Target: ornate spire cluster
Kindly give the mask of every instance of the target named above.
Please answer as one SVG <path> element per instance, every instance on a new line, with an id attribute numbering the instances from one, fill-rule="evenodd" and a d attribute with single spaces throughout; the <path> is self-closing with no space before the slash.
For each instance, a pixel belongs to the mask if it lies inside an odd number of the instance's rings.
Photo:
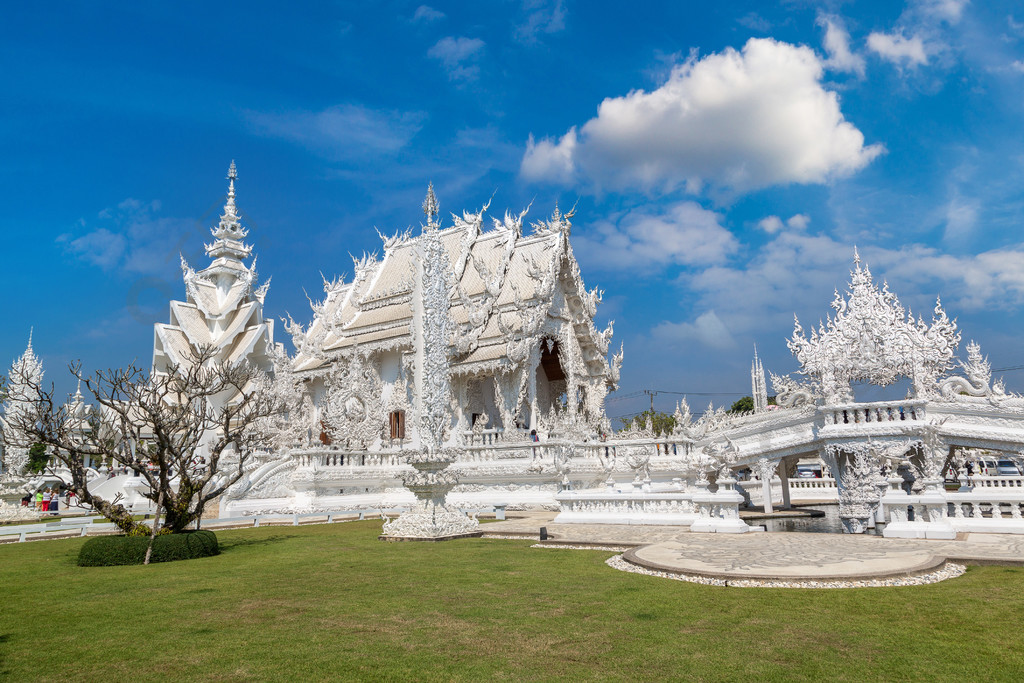
<path id="1" fill-rule="evenodd" d="M 761 412 L 767 409 L 768 404 L 767 399 L 767 387 L 765 373 L 761 362 L 757 354 L 757 350 L 755 345 L 751 371 L 752 395 L 755 412 Z"/>
<path id="2" fill-rule="evenodd" d="M 890 385 L 902 376 L 913 380 L 915 394 L 922 398 L 936 391 L 937 380 L 949 370 L 960 340 L 956 322 L 950 320 L 937 299 L 931 326 L 919 317 L 916 321 L 884 283 L 881 289 L 874 283 L 869 268 L 861 267 L 859 254 L 854 250 L 854 265 L 846 299 L 837 290 L 832 306 L 837 313 L 818 329 L 812 329 L 810 338 L 805 337 L 799 321 L 795 320 L 794 334 L 787 344 L 802 366 L 801 374 L 818 378 L 826 403 L 843 403 L 853 400 L 850 382 L 863 381 L 880 386 Z"/>

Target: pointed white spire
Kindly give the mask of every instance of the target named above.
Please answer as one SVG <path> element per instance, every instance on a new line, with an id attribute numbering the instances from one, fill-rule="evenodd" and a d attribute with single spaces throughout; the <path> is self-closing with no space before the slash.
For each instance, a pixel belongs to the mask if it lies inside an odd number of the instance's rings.
<path id="1" fill-rule="evenodd" d="M 228 170 L 227 178 L 229 183 L 227 198 L 218 226 L 211 231 L 216 240 L 213 244 L 205 245 L 207 254 L 213 258 L 225 257 L 235 260 L 244 260 L 250 256 L 252 247 L 241 242 L 248 236 L 248 231 L 241 224 L 236 202 L 235 183 L 238 173 L 233 159 Z"/>
<path id="2" fill-rule="evenodd" d="M 428 186 L 427 194 L 422 206 L 423 211 L 427 219 L 427 223 L 426 227 L 435 228 L 438 226 L 437 218 L 439 211 L 439 203 L 436 197 L 432 183 L 431 181 Z"/>
<path id="3" fill-rule="evenodd" d="M 767 392 L 766 379 L 763 367 L 757 353 L 756 344 L 754 346 L 754 356 L 751 369 L 752 395 L 755 412 L 761 412 L 767 409 Z"/>

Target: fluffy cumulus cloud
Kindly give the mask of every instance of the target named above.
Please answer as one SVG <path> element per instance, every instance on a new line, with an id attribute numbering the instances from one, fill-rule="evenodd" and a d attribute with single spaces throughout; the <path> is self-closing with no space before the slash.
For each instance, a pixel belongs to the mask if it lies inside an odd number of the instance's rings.
<path id="1" fill-rule="evenodd" d="M 456 37 L 448 36 L 440 40 L 428 50 L 427 56 L 441 62 L 448 73 L 450 80 L 465 81 L 474 80 L 479 77 L 480 69 L 478 62 L 479 57 L 485 46 L 484 41 L 478 38 Z"/>
<path id="2" fill-rule="evenodd" d="M 629 270 L 636 273 L 656 274 L 669 265 L 704 266 L 723 263 L 737 248 L 737 242 L 732 233 L 722 226 L 718 214 L 690 201 L 682 201 L 657 209 L 636 209 L 604 221 L 600 221 L 576 232 L 573 240 L 575 251 L 586 265 L 607 270 Z"/>
<path id="3" fill-rule="evenodd" d="M 277 137 L 297 143 L 318 154 L 334 160 L 356 160 L 383 154 L 392 154 L 403 148 L 422 127 L 425 117 L 422 113 L 372 109 L 359 105 L 347 104 L 334 106 L 320 111 L 248 112 L 246 118 L 252 132 L 269 137 Z"/>
<path id="4" fill-rule="evenodd" d="M 823 45 L 828 55 L 825 65 L 835 71 L 854 73 L 860 77 L 865 77 L 865 60 L 861 55 L 854 53 L 850 46 L 850 37 L 843 22 L 839 17 L 821 14 L 817 20 L 818 25 L 825 29 Z"/>
<path id="5" fill-rule="evenodd" d="M 640 90 L 603 101 L 596 117 L 558 139 L 529 139 L 520 169 L 522 177 L 531 181 L 589 182 L 597 186 L 670 191 L 683 186 L 693 193 L 707 185 L 730 192 L 742 192 L 773 185 L 821 183 L 860 170 L 883 151 L 881 145 L 865 145 L 863 134 L 842 115 L 837 94 L 822 87 L 823 64 L 812 49 L 767 39 L 750 39 L 741 51 L 730 49 L 698 59 L 694 56 L 673 69 L 667 82 L 652 93 Z"/>
<path id="6" fill-rule="evenodd" d="M 784 221 L 779 217 L 774 215 L 768 216 L 760 220 L 757 226 L 769 234 L 775 234 L 787 227 L 794 230 L 805 230 L 810 221 L 809 217 L 805 214 L 797 214 Z"/>
<path id="7" fill-rule="evenodd" d="M 891 33 L 873 32 L 868 36 L 867 42 L 868 48 L 881 58 L 899 65 L 916 66 L 925 65 L 929 62 L 923 39 L 915 35 L 907 38 L 901 31 Z"/>

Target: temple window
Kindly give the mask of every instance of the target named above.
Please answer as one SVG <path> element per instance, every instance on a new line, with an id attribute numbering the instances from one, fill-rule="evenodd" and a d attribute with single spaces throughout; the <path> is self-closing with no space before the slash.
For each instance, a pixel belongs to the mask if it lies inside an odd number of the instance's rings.
<path id="1" fill-rule="evenodd" d="M 389 415 L 390 435 L 391 439 L 405 439 L 405 412 L 400 410 L 396 411 L 392 411 Z"/>

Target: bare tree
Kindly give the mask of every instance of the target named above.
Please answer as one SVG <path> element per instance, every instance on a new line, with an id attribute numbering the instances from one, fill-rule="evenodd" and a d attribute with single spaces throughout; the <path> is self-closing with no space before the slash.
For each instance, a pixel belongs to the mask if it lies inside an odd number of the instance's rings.
<path id="1" fill-rule="evenodd" d="M 18 426 L 26 439 L 47 445 L 58 462 L 70 470 L 71 488 L 80 502 L 91 506 L 130 535 L 152 535 L 156 529 L 132 519 L 131 512 L 118 500 L 109 501 L 89 492 L 87 462 L 102 460 L 140 476 L 149 486 L 141 494 L 158 504 L 157 520 L 163 510 L 162 532 L 179 532 L 201 517 L 207 504 L 240 479 L 254 454 L 272 444 L 273 434 L 265 427 L 275 421 L 268 419 L 288 408 L 266 373 L 246 363 L 234 364 L 217 361 L 211 348 L 201 348 L 167 374 L 149 374 L 133 364 L 125 368 L 100 371 L 88 377 L 75 362 L 69 369 L 92 397 L 95 410 L 83 417 L 70 404 L 54 401 L 54 387 L 33 386 L 34 404 Z"/>

